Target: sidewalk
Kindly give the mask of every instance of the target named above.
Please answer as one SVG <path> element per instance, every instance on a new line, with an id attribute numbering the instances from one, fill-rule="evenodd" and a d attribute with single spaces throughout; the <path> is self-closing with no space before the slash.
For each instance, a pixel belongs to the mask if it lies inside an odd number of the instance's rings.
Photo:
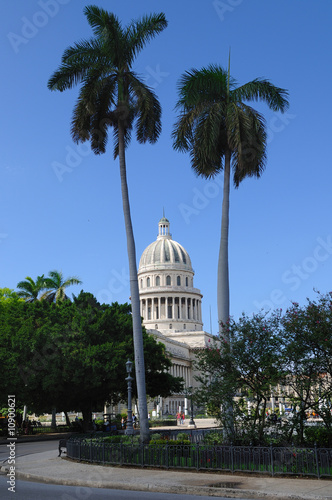
<path id="1" fill-rule="evenodd" d="M 288 478 L 274 478 L 267 476 L 261 477 L 212 473 L 177 471 L 170 471 L 155 469 L 128 468 L 104 466 L 74 462 L 64 457 L 58 457 L 58 442 L 54 441 L 54 450 L 37 454 L 18 457 L 16 463 L 16 478 L 48 483 L 88 487 L 95 487 L 126 490 L 151 491 L 170 493 L 201 495 L 215 497 L 226 496 L 230 498 L 251 498 L 271 500 L 332 500 L 332 481 L 327 480 Z M 2 464 L 1 472 L 8 472 L 8 465 Z"/>

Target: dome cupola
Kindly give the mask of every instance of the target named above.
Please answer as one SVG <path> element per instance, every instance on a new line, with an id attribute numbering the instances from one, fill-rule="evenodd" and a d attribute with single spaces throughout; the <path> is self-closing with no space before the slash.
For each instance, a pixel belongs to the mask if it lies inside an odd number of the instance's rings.
<path id="1" fill-rule="evenodd" d="M 158 238 L 146 248 L 142 254 L 139 264 L 138 275 L 141 309 L 144 324 L 146 328 L 158 330 L 163 332 L 168 331 L 177 332 L 187 330 L 202 330 L 201 305 L 202 293 L 193 286 L 194 273 L 189 255 L 182 245 L 172 239 L 169 220 L 163 216 L 158 223 Z"/>
<path id="2" fill-rule="evenodd" d="M 144 251 L 140 260 L 138 273 L 148 271 L 152 271 L 156 268 L 161 269 L 173 268 L 175 269 L 193 272 L 191 261 L 189 255 L 182 245 L 172 239 L 170 232 L 170 223 L 164 216 L 158 223 L 159 232 L 158 233 L 157 240 L 149 245 Z"/>

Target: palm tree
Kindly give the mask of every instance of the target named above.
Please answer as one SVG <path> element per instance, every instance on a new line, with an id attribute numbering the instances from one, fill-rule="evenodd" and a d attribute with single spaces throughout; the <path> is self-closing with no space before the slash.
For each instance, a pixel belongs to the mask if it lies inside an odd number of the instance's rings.
<path id="1" fill-rule="evenodd" d="M 45 288 L 45 279 L 43 274 L 42 276 L 38 276 L 35 282 L 31 277 L 27 276 L 25 280 L 21 281 L 17 284 L 17 288 L 21 291 L 17 291 L 17 295 L 22 298 L 27 302 L 34 302 L 39 300 L 38 296 L 41 291 Z"/>
<path id="2" fill-rule="evenodd" d="M 200 70 L 193 69 L 182 76 L 179 86 L 179 99 L 177 104 L 180 114 L 173 130 L 174 148 L 180 151 L 189 151 L 191 158 L 191 164 L 196 174 L 205 178 L 213 177 L 223 170 L 224 176 L 221 233 L 218 266 L 218 277 L 217 294 L 219 333 L 227 343 L 228 339 L 226 324 L 230 316 L 228 247 L 230 179 L 232 170 L 234 184 L 236 188 L 245 177 L 260 177 L 264 169 L 266 160 L 266 127 L 264 117 L 245 102 L 262 100 L 274 111 L 284 112 L 288 108 L 287 91 L 276 87 L 267 80 L 258 78 L 241 86 L 236 86 L 236 82 L 230 75 L 230 70 L 226 71 L 218 65 L 210 65 Z"/>
<path id="3" fill-rule="evenodd" d="M 49 302 L 57 302 L 70 299 L 65 293 L 65 289 L 69 286 L 83 283 L 76 277 L 71 277 L 64 279 L 63 273 L 55 270 L 54 271 L 50 271 L 48 275 L 50 277 L 44 279 L 44 287 L 46 290 L 40 298 Z"/>
<path id="4" fill-rule="evenodd" d="M 262 100 L 274 111 L 284 111 L 288 108 L 287 92 L 283 89 L 274 86 L 268 80 L 256 79 L 241 86 L 236 86 L 236 82 L 230 75 L 230 66 L 227 71 L 217 65 L 210 65 L 200 70 L 193 69 L 182 76 L 179 86 L 179 99 L 177 105 L 180 113 L 173 132 L 174 148 L 181 151 L 189 151 L 191 158 L 191 164 L 196 174 L 205 178 L 213 177 L 223 170 L 224 174 L 221 231 L 218 264 L 217 303 L 218 311 L 219 335 L 224 345 L 229 346 L 230 340 L 227 325 L 230 315 L 228 246 L 229 226 L 229 204 L 231 169 L 235 188 L 246 177 L 254 176 L 259 178 L 264 170 L 266 158 L 266 129 L 264 117 L 244 101 Z M 233 410 L 233 394 L 229 393 L 223 402 L 224 414 L 224 440 L 231 440 L 234 433 Z"/>
<path id="5" fill-rule="evenodd" d="M 126 171 L 125 150 L 130 141 L 131 131 L 135 127 L 138 143 L 156 143 L 161 131 L 161 110 L 160 105 L 153 91 L 139 79 L 138 75 L 132 70 L 132 65 L 136 57 L 148 42 L 167 27 L 167 22 L 163 13 L 146 16 L 131 22 L 125 29 L 115 15 L 95 6 L 88 6 L 83 10 L 95 36 L 89 41 L 83 40 L 64 51 L 61 65 L 48 82 L 48 89 L 63 91 L 71 88 L 82 81 L 80 93 L 74 110 L 71 130 L 74 141 L 79 142 L 90 141 L 92 150 L 97 154 L 105 152 L 109 129 L 113 128 L 114 144 L 114 158 L 119 158 L 122 197 L 127 243 L 127 248 L 129 264 L 136 379 L 139 404 L 140 418 L 141 440 L 146 443 L 149 439 L 149 432 L 145 380 L 143 341 L 139 297 L 135 244 L 131 219 Z"/>

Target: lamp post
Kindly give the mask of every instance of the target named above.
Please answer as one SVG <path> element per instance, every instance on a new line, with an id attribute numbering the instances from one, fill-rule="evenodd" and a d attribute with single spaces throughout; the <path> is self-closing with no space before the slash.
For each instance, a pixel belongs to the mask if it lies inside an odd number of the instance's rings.
<path id="1" fill-rule="evenodd" d="M 126 428 L 125 433 L 127 435 L 133 435 L 134 433 L 132 417 L 132 382 L 133 378 L 131 376 L 132 368 L 132 364 L 133 364 L 129 359 L 126 363 L 126 370 L 128 375 L 126 379 L 128 386 L 128 415 Z"/>
<path id="2" fill-rule="evenodd" d="M 194 419 L 194 413 L 193 402 L 192 387 L 187 388 L 190 390 L 191 409 L 191 411 L 190 420 L 188 426 L 188 427 L 195 428 L 196 428 L 196 425 Z"/>

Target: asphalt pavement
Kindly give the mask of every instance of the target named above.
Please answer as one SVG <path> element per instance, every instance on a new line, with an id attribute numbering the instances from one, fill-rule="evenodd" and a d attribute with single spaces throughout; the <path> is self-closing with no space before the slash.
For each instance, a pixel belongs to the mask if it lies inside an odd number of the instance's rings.
<path id="1" fill-rule="evenodd" d="M 87 487 L 172 493 L 234 498 L 263 498 L 269 500 L 332 500 L 332 480 L 322 479 L 312 479 L 288 477 L 276 477 L 183 471 L 104 466 L 77 462 L 67 459 L 65 455 L 58 457 L 58 438 L 54 443 L 54 450 L 50 451 L 17 457 L 15 465 L 15 480 L 27 480 L 52 484 L 58 484 Z M 9 474 L 9 462 L 3 462 L 1 469 L 2 473 Z"/>

